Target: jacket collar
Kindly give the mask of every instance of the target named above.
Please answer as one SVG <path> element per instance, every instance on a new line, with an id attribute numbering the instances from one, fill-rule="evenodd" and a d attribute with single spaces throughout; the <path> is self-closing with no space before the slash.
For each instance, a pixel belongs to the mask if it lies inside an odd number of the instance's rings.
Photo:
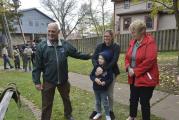
<path id="1" fill-rule="evenodd" d="M 112 47 L 114 44 L 114 42 L 111 43 L 110 46 L 106 46 L 105 42 L 103 42 L 103 46 L 108 47 Z"/>
<path id="2" fill-rule="evenodd" d="M 47 46 L 53 46 L 49 40 L 47 38 Z M 58 46 L 62 46 L 62 43 L 60 39 L 58 41 Z"/>
<path id="3" fill-rule="evenodd" d="M 146 44 L 147 44 L 148 40 L 148 36 L 151 36 L 151 34 L 147 33 L 144 37 L 141 43 L 140 42 L 140 46 L 142 46 Z M 136 42 L 136 40 L 132 39 L 131 44 L 130 42 L 131 47 L 132 45 L 133 47 Z"/>

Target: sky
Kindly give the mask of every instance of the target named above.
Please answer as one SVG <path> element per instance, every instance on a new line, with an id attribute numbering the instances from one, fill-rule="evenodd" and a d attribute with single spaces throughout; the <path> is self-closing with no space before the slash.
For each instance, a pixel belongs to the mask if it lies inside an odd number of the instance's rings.
<path id="1" fill-rule="evenodd" d="M 40 3 L 41 0 L 20 0 L 21 4 L 20 9 L 25 9 L 35 7 L 43 12 L 47 12 L 46 11 L 41 4 L 41 1 Z M 107 4 L 106 9 L 112 13 L 113 11 L 113 3 L 110 1 L 112 0 L 108 0 L 108 4 L 107 2 L 108 6 Z M 93 3 L 94 7 L 98 4 L 97 3 L 96 1 L 98 0 L 91 0 L 93 1 L 92 5 Z M 84 2 L 88 2 L 88 0 L 78 0 L 80 1 L 84 3 Z"/>
<path id="2" fill-rule="evenodd" d="M 43 0 L 19 0 L 21 3 L 21 5 L 19 9 L 23 9 L 34 8 L 34 7 L 45 13 L 45 14 L 54 19 L 54 18 L 51 12 L 50 12 L 46 10 L 45 9 L 42 5 L 41 1 Z M 105 6 L 105 10 L 109 12 L 111 14 L 112 14 L 114 9 L 113 6 L 114 8 L 113 2 L 110 1 L 112 0 L 107 0 L 107 5 Z M 95 7 L 100 5 L 99 4 L 97 1 L 97 0 L 92 0 L 93 9 L 97 8 Z M 84 3 L 88 3 L 89 0 L 76 0 L 80 2 L 78 4 Z M 76 23 L 72 23 L 72 25 L 74 24 Z"/>

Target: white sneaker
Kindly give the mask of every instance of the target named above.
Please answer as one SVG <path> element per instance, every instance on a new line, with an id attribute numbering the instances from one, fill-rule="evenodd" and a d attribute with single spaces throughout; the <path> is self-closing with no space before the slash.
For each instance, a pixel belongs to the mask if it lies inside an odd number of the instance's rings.
<path id="1" fill-rule="evenodd" d="M 135 118 L 133 118 L 129 116 L 126 120 L 138 120 Z"/>
<path id="2" fill-rule="evenodd" d="M 96 120 L 102 116 L 102 114 L 101 113 L 97 113 L 93 118 L 93 120 Z"/>
<path id="3" fill-rule="evenodd" d="M 106 120 L 111 120 L 111 117 L 110 116 L 106 116 Z"/>

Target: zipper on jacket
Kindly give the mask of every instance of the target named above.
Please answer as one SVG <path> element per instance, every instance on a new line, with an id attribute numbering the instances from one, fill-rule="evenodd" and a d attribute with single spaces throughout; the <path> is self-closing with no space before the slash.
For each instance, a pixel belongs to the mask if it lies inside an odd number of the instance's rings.
<path id="1" fill-rule="evenodd" d="M 149 72 L 147 72 L 147 76 L 148 76 L 151 81 L 152 79 L 152 78 Z"/>
<path id="2" fill-rule="evenodd" d="M 57 45 L 54 45 L 56 57 L 57 63 L 57 71 L 58 77 L 57 75 L 58 79 L 57 84 L 60 84 L 59 75 L 59 61 L 57 51 L 56 47 L 57 49 Z"/>

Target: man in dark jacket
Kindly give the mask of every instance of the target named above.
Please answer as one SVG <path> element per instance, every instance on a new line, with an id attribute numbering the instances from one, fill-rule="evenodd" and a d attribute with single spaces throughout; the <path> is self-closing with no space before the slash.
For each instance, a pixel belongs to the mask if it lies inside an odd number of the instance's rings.
<path id="1" fill-rule="evenodd" d="M 55 90 L 56 86 L 62 98 L 64 106 L 64 116 L 65 116 L 67 120 L 75 120 L 72 116 L 72 109 L 69 95 L 70 91 L 70 85 L 68 81 L 68 72 L 67 57 L 70 56 L 78 59 L 82 59 L 85 60 L 90 59 L 90 55 L 81 53 L 77 51 L 77 49 L 67 42 L 63 40 L 58 39 L 59 29 L 57 24 L 55 23 L 50 23 L 48 26 L 48 39 L 47 41 L 43 41 L 37 45 L 36 52 L 36 57 L 33 71 L 32 73 L 33 81 L 37 90 L 40 90 L 42 93 L 42 111 L 41 120 L 50 120 L 52 109 L 53 102 Z M 40 80 L 41 72 L 43 72 L 43 85 Z"/>
<path id="2" fill-rule="evenodd" d="M 120 73 L 119 68 L 117 64 L 120 52 L 120 46 L 118 44 L 114 43 L 114 39 L 113 38 L 114 36 L 112 30 L 106 30 L 104 34 L 104 42 L 100 44 L 97 46 L 92 58 L 92 62 L 94 66 L 94 67 L 98 65 L 97 64 L 98 54 L 102 52 L 107 50 L 111 51 L 113 55 L 112 58 L 112 59 L 109 64 L 105 67 L 101 68 L 101 70 L 97 72 L 99 73 L 97 74 L 102 74 L 103 72 L 103 70 L 107 70 L 112 68 L 113 74 L 114 74 L 113 81 L 109 87 L 108 89 L 109 99 L 110 115 L 112 120 L 116 118 L 115 117 L 113 111 L 113 90 L 116 76 Z M 90 116 L 90 118 L 94 118 L 93 117 L 96 113 L 94 110 L 93 112 Z"/>

